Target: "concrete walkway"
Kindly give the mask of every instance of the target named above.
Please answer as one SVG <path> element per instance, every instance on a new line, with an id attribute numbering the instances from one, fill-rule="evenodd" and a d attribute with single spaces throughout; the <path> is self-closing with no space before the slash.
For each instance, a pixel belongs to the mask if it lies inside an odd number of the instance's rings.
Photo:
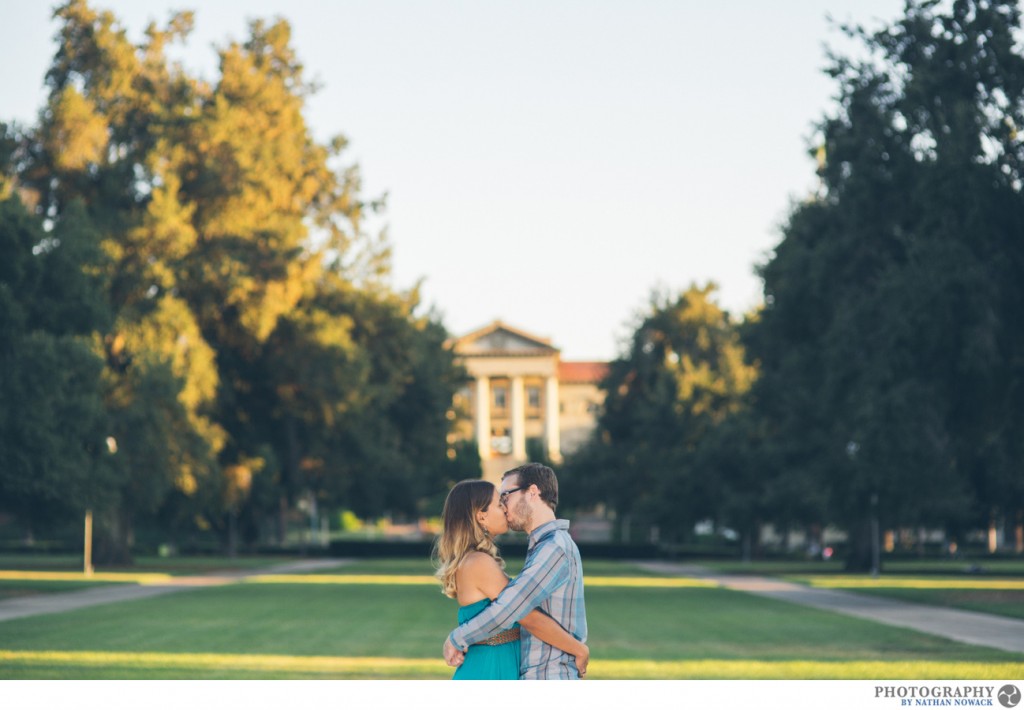
<path id="1" fill-rule="evenodd" d="M 307 572 L 338 567 L 353 562 L 345 559 L 317 559 L 297 561 L 269 567 L 240 571 L 230 571 L 202 575 L 174 577 L 164 584 L 116 584 L 62 593 L 40 594 L 0 601 L 0 622 L 25 617 L 65 612 L 98 605 L 144 599 L 202 587 L 221 586 L 238 583 L 250 577 L 272 574 L 283 574 Z"/>
<path id="2" fill-rule="evenodd" d="M 888 598 L 857 594 L 838 590 L 814 588 L 765 577 L 734 575 L 720 575 L 699 566 L 675 563 L 636 561 L 635 565 L 646 570 L 662 574 L 700 578 L 712 580 L 726 588 L 807 606 L 938 636 L 974 645 L 985 646 L 1024 654 L 1024 621 L 1001 616 L 910 603 Z"/>

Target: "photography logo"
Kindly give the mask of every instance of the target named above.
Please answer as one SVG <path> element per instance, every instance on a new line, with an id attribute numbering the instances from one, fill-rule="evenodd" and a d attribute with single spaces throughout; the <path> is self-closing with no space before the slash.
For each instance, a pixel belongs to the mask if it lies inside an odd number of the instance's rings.
<path id="1" fill-rule="evenodd" d="M 1003 707 L 1012 708 L 1017 707 L 1021 700 L 1021 691 L 1017 686 L 1008 684 L 1001 687 L 997 695 L 998 701 Z"/>

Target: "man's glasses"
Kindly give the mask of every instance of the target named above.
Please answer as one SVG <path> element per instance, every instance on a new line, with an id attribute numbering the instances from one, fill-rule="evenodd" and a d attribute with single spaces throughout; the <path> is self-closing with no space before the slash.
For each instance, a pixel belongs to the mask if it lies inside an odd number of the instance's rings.
<path id="1" fill-rule="evenodd" d="M 500 492 L 499 499 L 500 504 L 503 506 L 505 505 L 508 497 L 513 493 L 529 487 L 527 486 L 521 486 L 504 491 Z"/>

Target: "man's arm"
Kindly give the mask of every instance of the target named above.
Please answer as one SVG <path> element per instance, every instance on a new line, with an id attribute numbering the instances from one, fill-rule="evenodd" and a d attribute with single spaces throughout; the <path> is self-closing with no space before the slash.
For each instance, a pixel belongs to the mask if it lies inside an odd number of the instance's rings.
<path id="1" fill-rule="evenodd" d="M 548 615 L 539 609 L 533 609 L 520 622 L 521 626 L 529 631 L 532 636 L 574 657 L 580 676 L 585 675 L 590 653 L 588 646 L 579 640 Z"/>
<path id="2" fill-rule="evenodd" d="M 557 545 L 543 544 L 538 547 L 522 571 L 498 596 L 489 606 L 470 620 L 462 624 L 449 635 L 448 640 L 455 649 L 465 651 L 471 645 L 487 639 L 498 631 L 508 629 L 551 596 L 553 592 L 568 581 L 570 573 L 570 562 L 561 548 Z"/>

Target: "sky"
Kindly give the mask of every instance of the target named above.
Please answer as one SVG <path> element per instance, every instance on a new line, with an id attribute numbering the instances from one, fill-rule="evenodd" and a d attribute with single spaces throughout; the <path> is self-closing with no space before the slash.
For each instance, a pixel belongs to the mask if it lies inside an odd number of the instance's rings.
<path id="1" fill-rule="evenodd" d="M 216 47 L 245 39 L 249 20 L 283 18 L 292 26 L 293 44 L 307 75 L 322 87 L 308 102 L 306 117 L 318 141 L 342 134 L 350 140 L 345 159 L 360 166 L 366 199 L 387 195 L 387 209 L 370 227 L 386 229 L 394 251 L 393 286 L 403 290 L 421 282 L 425 310 L 432 307 L 450 332 L 459 336 L 497 320 L 552 341 L 566 361 L 616 358 L 655 291 L 673 293 L 714 281 L 717 303 L 737 317 L 761 304 L 761 285 L 754 268 L 769 257 L 793 204 L 805 198 L 815 187 L 814 163 L 808 154 L 816 123 L 832 111 L 836 85 L 824 73 L 827 46 L 849 52 L 850 46 L 826 18 L 877 27 L 900 16 L 904 0 L 734 0 L 720 3 L 692 0 L 337 0 L 237 1 L 93 0 L 92 7 L 111 10 L 137 43 L 150 20 L 164 25 L 172 10 L 195 9 L 195 30 L 178 56 L 190 70 L 212 81 L 216 76 Z M 45 100 L 43 80 L 55 49 L 51 2 L 0 0 L 0 120 L 32 123 Z"/>

